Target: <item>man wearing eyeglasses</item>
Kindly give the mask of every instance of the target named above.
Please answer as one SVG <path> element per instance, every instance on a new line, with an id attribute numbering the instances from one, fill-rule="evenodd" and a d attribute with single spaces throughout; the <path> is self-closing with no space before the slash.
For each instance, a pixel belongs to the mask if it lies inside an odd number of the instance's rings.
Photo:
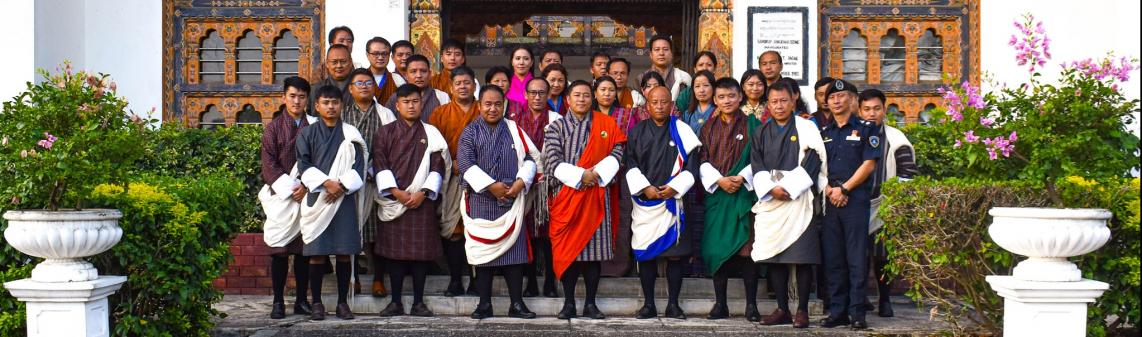
<path id="1" fill-rule="evenodd" d="M 398 85 L 394 75 L 390 73 L 387 67 L 390 59 L 391 45 L 389 41 L 381 37 L 373 37 L 366 44 L 367 57 L 369 61 L 369 69 L 373 76 L 376 84 L 375 99 L 378 102 L 387 102 L 395 92 Z"/>
<path id="2" fill-rule="evenodd" d="M 327 76 L 312 86 L 313 90 L 310 94 L 310 97 L 316 97 L 318 88 L 328 85 L 334 86 L 344 93 L 341 102 L 351 102 L 352 98 L 348 89 L 350 79 L 349 77 L 350 73 L 353 69 L 353 64 L 349 48 L 347 46 L 339 44 L 332 44 L 327 50 L 324 62 L 324 65 Z M 316 100 L 310 100 L 309 110 L 309 114 L 316 116 L 315 103 Z"/>

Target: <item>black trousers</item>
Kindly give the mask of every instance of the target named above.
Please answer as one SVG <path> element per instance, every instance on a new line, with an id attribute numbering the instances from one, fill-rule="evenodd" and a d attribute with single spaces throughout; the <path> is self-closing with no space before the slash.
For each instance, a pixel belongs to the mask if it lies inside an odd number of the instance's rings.
<path id="1" fill-rule="evenodd" d="M 839 317 L 847 314 L 856 318 L 864 318 L 865 308 L 868 266 L 868 224 L 870 213 L 870 206 L 868 198 L 854 194 L 845 207 L 838 208 L 829 203 L 826 207 L 823 222 L 822 235 L 823 259 L 830 300 L 828 306 L 830 316 Z"/>

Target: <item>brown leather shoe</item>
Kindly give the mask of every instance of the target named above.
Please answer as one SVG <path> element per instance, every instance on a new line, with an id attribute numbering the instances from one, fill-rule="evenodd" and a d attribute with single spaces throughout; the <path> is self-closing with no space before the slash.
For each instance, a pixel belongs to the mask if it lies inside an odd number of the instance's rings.
<path id="1" fill-rule="evenodd" d="M 384 297 L 388 296 L 388 292 L 384 285 L 384 283 L 380 280 L 374 280 L 372 284 L 372 297 Z"/>
<path id="2" fill-rule="evenodd" d="M 768 326 L 771 325 L 787 324 L 792 323 L 792 319 L 788 312 L 777 307 L 770 315 L 768 315 L 761 320 L 760 324 Z"/>
<path id="3" fill-rule="evenodd" d="M 312 304 L 312 311 L 310 319 L 319 321 L 324 320 L 326 316 L 326 312 L 325 308 L 321 302 L 317 302 Z"/>
<path id="4" fill-rule="evenodd" d="M 361 292 L 362 287 L 361 286 L 360 280 L 356 278 L 354 278 L 354 294 L 360 294 Z"/>
<path id="5" fill-rule="evenodd" d="M 355 317 L 353 313 L 347 303 L 339 303 L 336 308 L 336 314 L 335 312 L 336 317 L 347 320 L 354 319 Z"/>
<path id="6" fill-rule="evenodd" d="M 807 310 L 798 310 L 793 319 L 793 328 L 809 328 L 809 316 Z"/>

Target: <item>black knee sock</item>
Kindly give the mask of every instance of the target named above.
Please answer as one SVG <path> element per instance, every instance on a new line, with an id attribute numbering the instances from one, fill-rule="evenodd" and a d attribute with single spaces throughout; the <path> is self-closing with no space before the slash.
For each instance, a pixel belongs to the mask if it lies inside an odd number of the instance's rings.
<path id="1" fill-rule="evenodd" d="M 789 271 L 789 265 L 785 264 L 768 264 L 768 275 L 769 284 L 771 285 L 776 296 L 777 304 L 778 308 L 787 312 L 789 312 L 789 298 L 788 293 Z"/>
<path id="2" fill-rule="evenodd" d="M 679 298 L 682 286 L 684 265 L 682 260 L 668 260 L 667 265 L 667 269 L 668 293 L 669 297 L 668 304 L 678 305 Z"/>
<path id="3" fill-rule="evenodd" d="M 553 263 L 552 246 L 549 240 L 540 239 L 540 243 L 541 248 L 544 258 L 544 267 L 545 269 L 544 274 L 545 280 L 544 289 L 555 289 L 556 280 Z"/>
<path id="4" fill-rule="evenodd" d="M 757 294 L 758 290 L 758 265 L 747 257 L 739 257 L 739 265 L 742 272 L 743 281 L 745 288 L 745 292 L 747 305 L 756 305 Z"/>
<path id="5" fill-rule="evenodd" d="M 429 266 L 427 262 L 417 261 L 412 263 L 413 290 L 414 292 L 414 305 L 420 303 L 424 303 L 424 289 L 426 280 L 427 272 Z"/>
<path id="6" fill-rule="evenodd" d="M 477 276 L 476 281 L 476 289 L 479 294 L 479 305 L 491 304 L 492 282 L 494 270 L 494 267 L 476 267 L 476 272 Z"/>
<path id="7" fill-rule="evenodd" d="M 272 283 L 273 303 L 284 303 L 284 294 L 286 283 L 286 279 L 288 275 L 289 259 L 288 255 L 271 255 L 270 273 Z"/>
<path id="8" fill-rule="evenodd" d="M 590 261 L 585 263 L 583 270 L 583 272 L 586 288 L 585 304 L 595 304 L 596 297 L 601 275 L 601 263 L 597 261 Z"/>
<path id="9" fill-rule="evenodd" d="M 639 274 L 640 281 L 645 303 L 646 305 L 654 306 L 655 300 L 654 296 L 656 276 L 656 269 L 657 265 L 656 260 L 651 260 L 647 261 L 642 261 L 638 262 Z"/>
<path id="10" fill-rule="evenodd" d="M 372 257 L 372 263 L 374 280 L 379 280 L 383 282 L 383 274 L 384 276 L 383 267 L 383 263 L 382 258 L 378 255 L 374 254 Z"/>
<path id="11" fill-rule="evenodd" d="M 877 259 L 874 263 L 877 282 L 879 301 L 883 303 L 889 301 L 890 297 L 891 283 L 892 285 L 891 279 L 889 279 L 885 271 L 888 261 L 881 259 Z"/>
<path id="12" fill-rule="evenodd" d="M 309 258 L 299 254 L 293 254 L 293 270 L 296 289 L 295 294 L 295 301 L 299 303 L 305 302 L 307 298 L 310 270 L 309 265 Z"/>
<path id="13" fill-rule="evenodd" d="M 715 299 L 717 304 L 725 305 L 727 302 L 727 297 L 728 275 L 729 264 L 723 263 L 714 274 L 713 279 L 713 283 L 715 294 Z"/>
<path id="14" fill-rule="evenodd" d="M 450 285 L 455 284 L 463 285 L 461 282 L 466 267 L 463 241 L 452 241 L 444 238 L 444 244 L 445 256 L 450 278 Z"/>
<path id="15" fill-rule="evenodd" d="M 523 282 L 522 277 L 523 271 L 526 265 L 521 264 L 519 265 L 511 265 L 502 267 L 501 271 L 508 287 L 509 296 L 511 303 L 522 303 L 522 288 Z M 487 283 L 491 285 L 491 275 L 487 275 L 488 280 Z M 482 280 L 484 276 L 482 274 L 478 280 Z"/>
<path id="16" fill-rule="evenodd" d="M 390 260 L 387 264 L 390 277 L 390 290 L 391 302 L 401 304 L 403 300 L 402 291 L 405 277 L 408 275 L 409 271 L 408 262 L 404 261 Z"/>
<path id="17" fill-rule="evenodd" d="M 575 289 L 580 273 L 582 262 L 573 262 L 563 273 L 561 281 L 562 282 L 565 299 L 565 304 L 575 304 Z"/>
<path id="18" fill-rule="evenodd" d="M 798 311 L 807 311 L 808 307 L 809 295 L 812 281 L 815 275 L 811 265 L 803 264 L 796 266 L 796 278 L 798 302 Z"/>
<path id="19" fill-rule="evenodd" d="M 322 303 L 321 293 L 323 277 L 325 270 L 325 263 L 317 264 L 313 264 L 309 264 L 310 275 L 312 276 L 309 280 L 309 286 L 313 303 Z"/>
<path id="20" fill-rule="evenodd" d="M 349 284 L 352 273 L 351 260 L 344 260 L 338 259 L 336 262 L 336 275 L 338 291 L 338 304 L 347 303 L 347 297 L 349 289 Z"/>

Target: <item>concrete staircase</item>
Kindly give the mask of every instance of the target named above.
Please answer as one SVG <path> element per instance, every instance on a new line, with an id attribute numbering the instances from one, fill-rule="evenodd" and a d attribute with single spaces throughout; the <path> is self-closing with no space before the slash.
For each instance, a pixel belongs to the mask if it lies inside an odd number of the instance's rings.
<path id="1" fill-rule="evenodd" d="M 600 283 L 597 305 L 608 317 L 633 317 L 643 304 L 641 287 L 638 278 L 603 278 Z M 425 302 L 435 314 L 449 316 L 468 316 L 478 305 L 478 296 L 446 297 L 442 295 L 448 284 L 448 276 L 434 275 L 427 278 L 425 289 Z M 692 318 L 704 318 L 715 302 L 712 279 L 696 278 L 685 278 L 680 299 L 681 308 Z M 350 305 L 354 312 L 360 315 L 376 314 L 390 303 L 390 297 L 376 298 L 370 295 L 372 275 L 361 275 L 362 293 L 351 296 Z M 541 296 L 523 299 L 528 307 L 540 316 L 554 317 L 562 307 L 564 298 L 546 298 Z M 728 304 L 731 315 L 744 316 L 745 303 L 744 288 L 740 279 L 731 278 L 727 291 Z M 496 315 L 505 316 L 510 303 L 505 281 L 497 275 L 493 282 L 493 305 Z M 758 308 L 764 316 L 776 308 L 776 301 L 768 299 L 765 295 L 766 286 L 763 279 L 759 286 Z M 667 286 L 665 278 L 660 277 L 656 285 L 656 305 L 661 315 L 666 306 Z M 332 275 L 327 275 L 323 285 L 323 298 L 327 304 L 336 300 L 336 283 Z M 412 280 L 408 277 L 404 284 L 404 300 L 406 311 L 411 307 Z M 582 310 L 585 286 L 581 280 L 576 289 L 578 310 Z M 812 295 L 810 303 L 810 314 L 820 314 L 823 304 Z M 562 295 L 561 285 L 557 284 L 557 288 Z M 466 287 L 468 281 L 466 276 L 463 281 Z M 541 288 L 543 278 L 539 278 Z M 386 278 L 386 287 L 390 285 Z"/>

